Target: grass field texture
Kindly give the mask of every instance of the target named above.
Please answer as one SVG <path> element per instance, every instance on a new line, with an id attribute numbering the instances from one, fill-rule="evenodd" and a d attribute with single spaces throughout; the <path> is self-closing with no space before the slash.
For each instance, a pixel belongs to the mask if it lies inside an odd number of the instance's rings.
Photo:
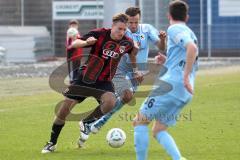
<path id="1" fill-rule="evenodd" d="M 106 126 L 96 135 L 91 135 L 84 149 L 80 149 L 76 148 L 76 141 L 79 134 L 78 123 L 74 121 L 66 124 L 60 136 L 57 150 L 55 153 L 43 155 L 40 153 L 43 146 L 49 139 L 50 131 L 54 114 L 54 108 L 59 101 L 63 98 L 60 94 L 50 90 L 48 84 L 48 78 L 26 78 L 22 79 L 0 79 L 0 85 L 1 89 L 0 96 L 0 160 L 63 160 L 67 159 L 72 160 L 134 160 L 135 156 L 133 140 L 133 129 L 131 121 L 144 99 L 137 99 L 137 106 L 126 106 L 112 118 Z M 185 108 L 179 121 L 175 127 L 168 129 L 175 139 L 183 155 L 189 160 L 240 160 L 240 67 L 231 67 L 200 71 L 196 81 L 195 95 L 193 101 Z M 114 149 L 108 146 L 105 139 L 106 134 L 109 129 L 115 127 L 123 128 L 127 135 L 126 143 L 122 148 Z M 169 157 L 162 148 L 152 137 L 150 132 L 150 137 L 149 160 L 170 160 Z M 83 103 L 77 106 L 73 111 L 75 114 L 96 106 L 96 102 L 92 99 L 89 99 Z"/>

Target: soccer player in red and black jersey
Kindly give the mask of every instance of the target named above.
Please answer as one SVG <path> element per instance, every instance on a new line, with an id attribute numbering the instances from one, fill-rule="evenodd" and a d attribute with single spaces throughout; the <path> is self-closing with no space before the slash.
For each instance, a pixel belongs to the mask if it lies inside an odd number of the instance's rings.
<path id="1" fill-rule="evenodd" d="M 78 75 L 79 68 L 81 64 L 82 52 L 82 48 L 72 48 L 71 45 L 73 41 L 80 38 L 80 33 L 78 32 L 79 24 L 78 20 L 74 19 L 69 21 L 68 29 L 66 37 L 66 55 L 67 59 L 68 69 L 70 84 L 75 80 L 77 79 Z M 71 33 L 74 31 L 76 31 L 76 33 Z"/>
<path id="2" fill-rule="evenodd" d="M 81 103 L 85 98 L 92 96 L 96 98 L 100 103 L 98 107 L 83 120 L 83 127 L 81 130 L 81 140 L 88 138 L 89 128 L 89 124 L 95 120 L 99 118 L 110 111 L 115 105 L 118 101 L 114 94 L 114 87 L 111 81 L 115 73 L 118 64 L 123 54 L 128 53 L 131 60 L 134 68 L 136 67 L 136 58 L 137 50 L 134 46 L 133 41 L 129 38 L 125 36 L 125 30 L 126 32 L 128 18 L 127 15 L 121 13 L 114 16 L 112 20 L 112 25 L 111 29 L 98 29 L 91 31 L 80 39 L 75 40 L 72 44 L 71 48 L 87 47 L 91 47 L 91 50 L 88 59 L 81 69 L 78 79 L 73 81 L 73 83 L 65 90 L 64 94 L 65 98 L 61 105 L 59 110 L 56 115 L 52 128 L 50 141 L 46 144 L 41 153 L 48 153 L 52 152 L 56 149 L 56 145 L 58 137 L 65 123 L 65 119 L 69 114 L 71 110 L 77 103 Z"/>

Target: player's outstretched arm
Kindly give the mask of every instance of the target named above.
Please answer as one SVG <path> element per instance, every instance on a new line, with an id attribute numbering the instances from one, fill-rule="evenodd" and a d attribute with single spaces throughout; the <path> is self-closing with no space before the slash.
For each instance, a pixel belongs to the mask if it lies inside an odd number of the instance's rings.
<path id="1" fill-rule="evenodd" d="M 197 48 L 196 44 L 195 44 L 192 42 L 191 42 L 186 45 L 186 62 L 184 70 L 184 85 L 188 91 L 192 94 L 193 94 L 193 89 L 189 81 L 189 76 L 192 70 L 194 62 L 195 62 L 197 54 L 198 49 Z"/>
<path id="2" fill-rule="evenodd" d="M 90 37 L 85 41 L 86 40 L 77 39 L 74 41 L 73 42 L 71 45 L 71 48 L 80 48 L 92 45 L 96 43 L 97 39 L 93 38 L 95 37 Z"/>
<path id="3" fill-rule="evenodd" d="M 160 31 L 159 33 L 159 37 L 160 39 L 157 43 L 157 45 L 160 51 L 164 52 L 166 48 L 166 37 L 167 35 L 165 31 Z"/>

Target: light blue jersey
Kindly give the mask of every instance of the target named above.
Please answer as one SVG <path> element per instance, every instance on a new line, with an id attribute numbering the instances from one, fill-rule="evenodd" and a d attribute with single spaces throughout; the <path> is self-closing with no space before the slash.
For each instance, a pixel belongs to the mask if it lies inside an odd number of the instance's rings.
<path id="1" fill-rule="evenodd" d="M 160 78 L 162 80 L 171 84 L 173 88 L 169 93 L 169 94 L 178 99 L 184 102 L 186 102 L 192 98 L 192 95 L 188 92 L 184 86 L 183 82 L 184 72 L 184 68 L 186 61 L 186 45 L 190 42 L 197 44 L 197 39 L 195 35 L 191 29 L 183 23 L 179 23 L 181 24 L 175 24 L 169 27 L 167 31 L 168 38 L 167 49 L 167 57 L 166 61 L 164 65 L 168 70 L 164 76 Z M 194 64 L 192 71 L 190 75 L 190 84 L 194 87 L 195 72 L 196 72 L 198 66 L 197 62 L 197 58 Z"/>
<path id="2" fill-rule="evenodd" d="M 184 86 L 184 79 L 183 81 L 184 73 L 184 67 L 186 63 L 186 45 L 190 42 L 197 43 L 197 39 L 194 33 L 184 23 L 175 24 L 170 26 L 167 31 L 168 38 L 167 49 L 167 57 L 166 61 L 164 65 L 167 69 L 166 73 L 161 77 L 158 78 L 163 82 L 162 85 L 155 84 L 154 87 L 155 88 L 150 95 L 141 106 L 140 112 L 144 115 L 150 120 L 156 119 L 167 126 L 171 126 L 175 124 L 180 112 L 188 102 L 192 99 L 192 95 L 188 92 Z M 191 84 L 193 88 L 194 86 L 195 73 L 197 69 L 197 58 L 194 64 L 192 71 L 189 78 Z M 163 94 L 160 94 L 161 89 L 166 88 L 167 84 L 170 86 L 171 89 Z"/>
<path id="3" fill-rule="evenodd" d="M 139 44 L 139 50 L 137 56 L 137 61 L 139 70 L 146 70 L 146 65 L 148 60 L 149 46 L 149 42 L 156 44 L 158 40 L 159 42 L 159 36 L 158 38 L 159 33 L 158 30 L 151 25 L 149 24 L 139 24 L 138 30 L 136 33 L 132 33 L 128 28 L 125 34 Z M 125 74 L 129 72 L 132 72 L 132 67 L 131 62 L 127 53 L 121 58 L 121 60 L 118 66 L 118 70 L 117 73 L 120 71 Z"/>

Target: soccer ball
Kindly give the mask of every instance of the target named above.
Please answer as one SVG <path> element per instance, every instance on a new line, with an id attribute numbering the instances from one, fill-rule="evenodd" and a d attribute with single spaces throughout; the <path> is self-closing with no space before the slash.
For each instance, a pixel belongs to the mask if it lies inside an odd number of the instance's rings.
<path id="1" fill-rule="evenodd" d="M 109 145 L 110 146 L 114 148 L 118 148 L 124 145 L 126 139 L 126 135 L 124 131 L 122 129 L 118 128 L 112 128 L 112 129 L 108 131 L 106 138 L 107 142 Z"/>
<path id="2" fill-rule="evenodd" d="M 76 37 L 78 34 L 78 30 L 75 28 L 72 27 L 68 29 L 67 32 L 67 36 L 70 38 L 76 38 Z"/>

